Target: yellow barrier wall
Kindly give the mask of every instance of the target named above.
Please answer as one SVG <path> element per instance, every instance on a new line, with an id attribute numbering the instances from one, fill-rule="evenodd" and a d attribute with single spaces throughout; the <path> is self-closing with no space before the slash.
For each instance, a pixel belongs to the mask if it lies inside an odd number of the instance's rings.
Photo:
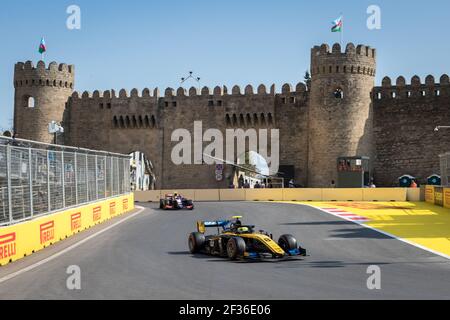
<path id="1" fill-rule="evenodd" d="M 407 201 L 407 188 L 367 188 L 363 190 L 363 201 Z M 419 199 L 420 197 L 420 189 L 419 191 Z"/>
<path id="2" fill-rule="evenodd" d="M 322 198 L 323 201 L 361 201 L 363 198 L 363 189 L 323 189 Z"/>
<path id="3" fill-rule="evenodd" d="M 444 207 L 446 208 L 450 208 L 450 188 L 444 188 Z"/>
<path id="4" fill-rule="evenodd" d="M 194 199 L 194 201 L 219 201 L 219 189 L 209 189 L 207 190 L 196 190 L 195 193 L 194 197 L 191 199 Z"/>
<path id="5" fill-rule="evenodd" d="M 220 201 L 244 201 L 246 200 L 246 196 L 245 189 L 220 189 L 219 192 Z"/>
<path id="6" fill-rule="evenodd" d="M 134 195 L 130 194 L 71 209 L 63 211 L 11 226 L 0 228 L 0 266 L 15 261 L 29 255 L 79 232 L 117 216 L 134 209 Z"/>
<path id="7" fill-rule="evenodd" d="M 283 192 L 283 201 L 321 201 L 322 199 L 322 189 L 284 189 Z"/>
<path id="8" fill-rule="evenodd" d="M 246 199 L 248 201 L 281 201 L 283 198 L 283 189 L 245 189 Z"/>
<path id="9" fill-rule="evenodd" d="M 425 189 L 425 200 L 426 202 L 434 204 L 435 199 L 434 198 L 434 186 L 426 186 Z"/>

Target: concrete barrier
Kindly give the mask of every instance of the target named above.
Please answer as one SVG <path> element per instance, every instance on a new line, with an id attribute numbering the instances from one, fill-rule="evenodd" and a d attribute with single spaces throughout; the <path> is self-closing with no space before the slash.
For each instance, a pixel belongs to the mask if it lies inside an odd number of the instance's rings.
<path id="1" fill-rule="evenodd" d="M 219 197 L 220 201 L 245 201 L 246 199 L 246 194 L 245 189 L 220 189 L 219 192 Z"/>
<path id="2" fill-rule="evenodd" d="M 283 189 L 283 201 L 322 201 L 322 189 Z"/>
<path id="3" fill-rule="evenodd" d="M 363 190 L 363 201 L 407 201 L 407 188 L 367 188 Z M 419 191 L 419 200 L 420 198 L 420 189 Z"/>
<path id="4" fill-rule="evenodd" d="M 195 200 L 195 194 L 196 190 L 190 189 L 178 189 L 176 190 L 161 190 L 160 193 L 160 197 L 161 199 L 165 197 L 166 194 L 172 194 L 176 193 L 180 194 L 189 199 Z"/>
<path id="5" fill-rule="evenodd" d="M 417 202 L 421 201 L 421 193 L 419 188 L 381 188 L 347 189 L 322 189 L 318 188 L 314 189 L 300 189 L 210 189 L 188 190 L 184 189 L 178 190 L 161 190 L 136 192 L 136 201 L 141 202 L 158 202 L 160 198 L 165 196 L 165 194 L 177 192 L 195 201 L 412 201 Z M 431 203 L 434 203 L 434 192 L 431 196 L 428 189 L 428 197 L 433 196 Z"/>
<path id="6" fill-rule="evenodd" d="M 156 190 L 150 190 L 148 191 L 136 191 L 135 194 L 135 201 L 138 202 L 159 202 L 160 198 L 160 191 Z"/>
<path id="7" fill-rule="evenodd" d="M 335 189 L 322 189 L 322 201 L 362 201 L 363 197 L 363 189 L 339 189 L 333 188 Z"/>
<path id="8" fill-rule="evenodd" d="M 283 189 L 245 189 L 246 200 L 249 201 L 282 201 L 283 199 Z"/>
<path id="9" fill-rule="evenodd" d="M 195 191 L 194 198 L 193 196 L 194 201 L 218 201 L 220 200 L 219 195 L 219 189 L 207 189 L 203 190 L 195 190 Z"/>
<path id="10" fill-rule="evenodd" d="M 44 216 L 12 226 L 4 227 L 0 227 L 0 266 L 18 260 L 86 229 L 129 211 L 134 210 L 134 194 L 129 194 L 73 208 L 49 215 Z"/>
<path id="11" fill-rule="evenodd" d="M 421 197 L 421 189 L 419 188 L 407 188 L 407 201 L 414 202 L 419 202 L 423 200 Z"/>

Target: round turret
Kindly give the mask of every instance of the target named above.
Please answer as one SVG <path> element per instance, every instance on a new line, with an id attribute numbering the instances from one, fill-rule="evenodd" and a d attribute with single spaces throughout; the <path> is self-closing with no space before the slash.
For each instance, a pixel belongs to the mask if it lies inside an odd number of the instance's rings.
<path id="1" fill-rule="evenodd" d="M 350 42 L 343 53 L 339 44 L 335 44 L 330 51 L 329 45 L 316 46 L 312 49 L 311 64 L 311 82 L 309 124 L 309 147 L 308 184 L 312 187 L 328 187 L 334 179 L 337 183 L 337 158 L 343 156 L 369 156 L 373 164 L 372 118 L 371 93 L 373 89 L 376 69 L 376 50 L 362 45 L 356 47 Z"/>
<path id="2" fill-rule="evenodd" d="M 39 141 L 49 143 L 53 141 L 53 136 L 48 133 L 48 125 L 51 121 L 62 122 L 66 103 L 73 92 L 75 71 L 73 65 L 59 64 L 53 62 L 46 68 L 45 63 L 40 60 L 35 68 L 31 60 L 24 63 L 20 62 L 15 65 L 14 80 L 15 94 L 14 117 L 14 130 L 19 138 Z"/>

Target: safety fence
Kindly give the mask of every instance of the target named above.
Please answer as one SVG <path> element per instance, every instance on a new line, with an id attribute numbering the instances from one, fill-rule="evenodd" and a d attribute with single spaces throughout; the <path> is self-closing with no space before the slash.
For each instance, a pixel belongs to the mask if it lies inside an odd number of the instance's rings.
<path id="1" fill-rule="evenodd" d="M 367 188 L 345 189 L 327 189 L 315 188 L 294 189 L 286 188 L 284 189 L 219 189 L 177 190 L 167 190 L 135 191 L 135 198 L 137 202 L 157 202 L 167 194 L 177 192 L 188 198 L 198 201 L 414 201 L 418 202 L 421 201 L 421 193 L 419 188 Z"/>
<path id="2" fill-rule="evenodd" d="M 100 200 L 125 194 L 130 192 L 130 163 L 129 156 L 125 155 L 57 145 L 53 145 L 30 141 L 0 137 L 0 226 L 13 224 L 65 209 Z"/>

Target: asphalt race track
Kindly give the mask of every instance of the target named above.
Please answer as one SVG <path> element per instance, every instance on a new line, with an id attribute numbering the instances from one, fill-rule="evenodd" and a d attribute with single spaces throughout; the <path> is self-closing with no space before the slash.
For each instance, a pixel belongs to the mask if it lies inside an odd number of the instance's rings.
<path id="1" fill-rule="evenodd" d="M 167 212 L 157 209 L 157 204 L 146 204 L 147 209 L 135 217 L 47 263 L 0 284 L 0 299 L 450 299 L 450 261 L 360 226 L 340 219 L 310 207 L 286 204 L 251 202 L 230 203 L 197 203 L 194 211 Z M 253 224 L 274 234 L 275 238 L 284 233 L 290 233 L 296 236 L 301 245 L 309 250 L 311 256 L 300 260 L 262 263 L 234 262 L 214 257 L 194 256 L 188 253 L 187 234 L 195 230 L 195 220 L 229 218 L 234 215 L 244 215 L 244 223 Z M 81 269 L 81 290 L 68 290 L 66 286 L 66 268 L 71 265 L 78 265 Z M 366 272 L 369 265 L 378 265 L 381 269 L 381 290 L 368 290 L 366 283 L 369 276 Z"/>

